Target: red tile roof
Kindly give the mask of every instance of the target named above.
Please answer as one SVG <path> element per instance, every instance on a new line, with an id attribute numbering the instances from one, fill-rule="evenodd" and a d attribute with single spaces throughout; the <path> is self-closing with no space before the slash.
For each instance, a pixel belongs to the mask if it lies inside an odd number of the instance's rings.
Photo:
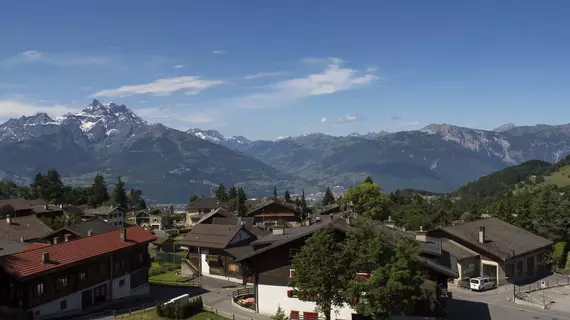
<path id="1" fill-rule="evenodd" d="M 126 227 L 127 241 L 123 241 L 120 237 L 120 230 L 92 236 L 68 242 L 64 242 L 54 245 L 43 247 L 10 255 L 0 256 L 0 267 L 13 276 L 21 278 L 40 273 L 57 268 L 61 268 L 82 260 L 106 254 L 142 243 L 154 241 L 156 236 L 145 230 L 137 226 Z M 50 263 L 44 264 L 42 261 L 42 255 L 44 252 L 49 254 Z"/>
<path id="2" fill-rule="evenodd" d="M 42 243 L 30 243 L 22 252 L 34 250 L 40 248 L 42 248 L 50 246 L 50 244 Z"/>

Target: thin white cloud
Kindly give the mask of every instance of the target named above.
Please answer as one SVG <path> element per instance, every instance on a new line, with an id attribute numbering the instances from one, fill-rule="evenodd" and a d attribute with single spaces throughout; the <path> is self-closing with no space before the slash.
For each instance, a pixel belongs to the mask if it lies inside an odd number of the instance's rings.
<path id="1" fill-rule="evenodd" d="M 286 73 L 282 72 L 261 72 L 259 73 L 258 73 L 247 75 L 242 78 L 245 80 L 251 80 L 264 78 L 283 75 Z"/>
<path id="2" fill-rule="evenodd" d="M 226 82 L 219 80 L 209 80 L 203 79 L 197 76 L 184 76 L 180 77 L 159 79 L 145 84 L 123 86 L 118 88 L 102 90 L 91 95 L 93 97 L 103 96 L 110 97 L 121 97 L 144 94 L 151 94 L 157 96 L 164 96 L 180 90 L 189 90 L 185 93 L 196 94 L 214 86 L 223 84 Z"/>
<path id="3" fill-rule="evenodd" d="M 44 104 L 32 102 L 23 101 L 12 99 L 0 99 L 0 119 L 4 119 L 12 117 L 30 116 L 39 113 L 47 113 L 48 115 L 56 117 L 71 112 L 77 112 L 78 109 L 63 105 L 57 104 Z"/>
<path id="4" fill-rule="evenodd" d="M 196 90 L 189 90 L 191 91 L 186 91 L 184 94 L 188 96 L 196 95 L 200 93 L 200 91 Z"/>
<path id="5" fill-rule="evenodd" d="M 378 68 L 376 67 L 368 67 L 366 70 L 366 72 L 374 72 L 378 70 Z"/>
<path id="6" fill-rule="evenodd" d="M 66 53 L 46 53 L 35 50 L 29 50 L 21 53 L 14 57 L 9 58 L 1 62 L 1 65 L 5 67 L 12 67 L 23 64 L 37 63 L 41 63 L 64 67 L 87 66 L 102 66 L 111 64 L 113 60 L 109 57 L 81 55 Z"/>
<path id="7" fill-rule="evenodd" d="M 342 67 L 342 60 L 337 58 L 329 58 L 330 63 L 322 73 L 311 74 L 306 77 L 287 80 L 270 85 L 268 92 L 258 93 L 249 95 L 239 98 L 234 101 L 237 105 L 246 108 L 265 108 L 275 106 L 278 102 L 287 101 L 322 95 L 328 95 L 358 87 L 367 86 L 377 79 L 376 75 L 368 74 L 363 74 L 356 70 Z"/>
<path id="8" fill-rule="evenodd" d="M 323 123 L 327 122 L 328 119 L 325 117 L 324 117 L 320 119 L 320 122 Z"/>
<path id="9" fill-rule="evenodd" d="M 212 52 L 213 54 L 217 55 L 221 54 L 225 54 L 227 52 L 223 50 L 216 50 Z"/>
<path id="10" fill-rule="evenodd" d="M 174 68 L 177 69 L 185 68 L 186 66 L 187 65 L 180 64 L 179 65 L 175 65 Z"/>
<path id="11" fill-rule="evenodd" d="M 218 111 L 211 109 L 197 109 L 184 104 L 167 104 L 159 107 L 150 107 L 133 110 L 136 114 L 148 121 L 155 123 L 160 123 L 166 126 L 182 130 L 186 130 L 190 127 L 189 124 L 195 124 L 216 123 L 216 125 L 220 125 L 222 117 Z"/>
<path id="12" fill-rule="evenodd" d="M 338 118 L 337 121 L 339 123 L 346 123 L 353 122 L 357 120 L 357 117 L 353 115 L 349 114 L 345 114 L 344 116 Z"/>

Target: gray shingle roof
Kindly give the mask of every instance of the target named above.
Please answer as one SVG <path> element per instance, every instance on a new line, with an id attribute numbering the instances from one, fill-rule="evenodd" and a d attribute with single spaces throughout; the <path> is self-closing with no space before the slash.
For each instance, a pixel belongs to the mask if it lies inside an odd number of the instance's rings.
<path id="1" fill-rule="evenodd" d="M 188 204 L 187 209 L 216 209 L 223 206 L 224 204 L 219 199 L 215 198 L 210 198 L 202 197 L 204 198 L 199 198 Z"/>
<path id="2" fill-rule="evenodd" d="M 270 205 L 274 204 L 282 207 L 297 214 L 301 213 L 300 212 L 296 207 L 295 205 L 287 203 L 282 202 L 278 200 L 272 200 L 265 202 L 258 205 L 250 209 L 246 214 L 246 216 L 250 216 Z"/>
<path id="3" fill-rule="evenodd" d="M 235 226 L 209 224 L 197 224 L 192 229 L 179 243 L 191 246 L 207 248 L 215 248 L 220 249 L 225 248 L 238 232 L 241 228 L 241 226 L 233 225 Z"/>
<path id="4" fill-rule="evenodd" d="M 443 228 L 442 230 L 447 233 L 463 240 L 472 245 L 473 247 L 482 249 L 502 259 L 506 259 L 510 257 L 510 251 L 514 250 L 516 256 L 522 255 L 529 252 L 552 245 L 552 241 L 534 234 L 528 231 L 493 217 L 491 218 L 483 219 L 456 225 Z M 485 234 L 486 242 L 482 244 L 478 242 L 479 236 L 479 227 L 485 227 Z"/>
<path id="5" fill-rule="evenodd" d="M 46 225 L 38 218 L 34 215 L 24 216 L 11 218 L 11 224 L 7 223 L 6 219 L 0 220 L 0 240 L 5 240 L 20 241 L 21 237 L 25 241 L 40 238 L 54 231 Z"/>
<path id="6" fill-rule="evenodd" d="M 25 243 L 16 241 L 4 241 L 0 240 L 0 256 L 7 255 L 23 251 L 28 245 L 29 247 L 29 243 Z"/>
<path id="7" fill-rule="evenodd" d="M 469 249 L 464 247 L 457 243 L 452 240 L 446 239 L 442 239 L 442 249 L 448 252 L 454 257 L 458 260 L 461 260 L 473 257 L 480 255 Z"/>
<path id="8" fill-rule="evenodd" d="M 105 233 L 114 231 L 119 230 L 119 228 L 98 218 L 94 218 L 83 222 L 77 223 L 74 225 L 66 227 L 66 228 L 74 233 L 84 237 L 88 236 L 88 231 L 92 229 L 93 235 Z"/>
<path id="9" fill-rule="evenodd" d="M 120 208 L 112 206 L 99 206 L 101 207 L 93 208 L 92 208 L 84 210 L 84 214 L 87 215 L 97 216 L 100 215 L 107 215 L 111 213 L 116 210 L 120 209 Z"/>

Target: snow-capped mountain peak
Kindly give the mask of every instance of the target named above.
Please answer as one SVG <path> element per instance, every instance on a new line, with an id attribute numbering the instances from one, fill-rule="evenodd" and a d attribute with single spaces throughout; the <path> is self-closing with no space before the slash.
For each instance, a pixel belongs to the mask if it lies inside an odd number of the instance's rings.
<path id="1" fill-rule="evenodd" d="M 205 130 L 197 128 L 192 128 L 186 131 L 186 132 L 195 136 L 201 139 L 226 146 L 226 147 L 235 148 L 241 146 L 248 146 L 251 142 L 250 140 L 242 136 L 226 136 L 222 134 L 216 130 Z"/>

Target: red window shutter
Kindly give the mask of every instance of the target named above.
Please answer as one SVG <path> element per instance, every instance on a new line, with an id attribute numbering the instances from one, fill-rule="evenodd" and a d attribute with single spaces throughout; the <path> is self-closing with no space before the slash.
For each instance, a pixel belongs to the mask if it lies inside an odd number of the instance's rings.
<path id="1" fill-rule="evenodd" d="M 289 271 L 290 275 L 290 279 L 291 278 L 295 276 L 295 269 L 290 269 Z"/>
<path id="2" fill-rule="evenodd" d="M 368 273 L 357 273 L 357 279 L 368 279 L 370 278 L 370 274 Z"/>
<path id="3" fill-rule="evenodd" d="M 299 311 L 291 311 L 290 314 L 290 319 L 295 320 L 299 320 Z"/>
<path id="4" fill-rule="evenodd" d="M 253 276 L 248 276 L 247 279 L 247 281 L 253 281 Z"/>
<path id="5" fill-rule="evenodd" d="M 287 295 L 290 299 L 293 295 L 293 290 L 288 290 L 287 293 Z"/>

